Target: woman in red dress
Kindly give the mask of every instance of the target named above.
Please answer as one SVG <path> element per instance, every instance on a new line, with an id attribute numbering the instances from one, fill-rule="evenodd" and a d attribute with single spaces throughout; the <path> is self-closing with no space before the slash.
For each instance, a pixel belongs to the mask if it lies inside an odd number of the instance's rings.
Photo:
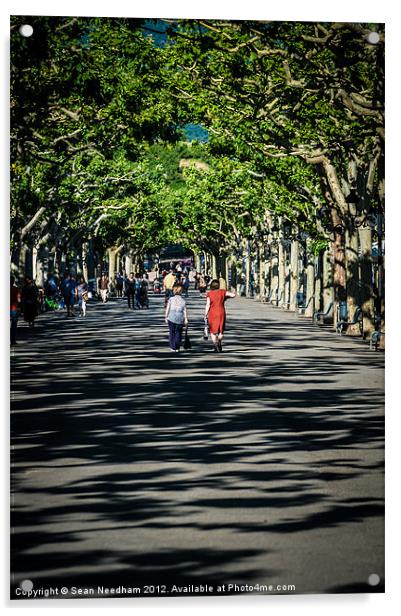
<path id="1" fill-rule="evenodd" d="M 226 313 L 225 312 L 225 300 L 230 297 L 231 298 L 235 297 L 235 293 L 219 288 L 219 280 L 212 280 L 209 291 L 206 296 L 207 300 L 206 302 L 205 315 L 208 325 L 215 352 L 222 352 L 222 342 L 225 324 Z"/>

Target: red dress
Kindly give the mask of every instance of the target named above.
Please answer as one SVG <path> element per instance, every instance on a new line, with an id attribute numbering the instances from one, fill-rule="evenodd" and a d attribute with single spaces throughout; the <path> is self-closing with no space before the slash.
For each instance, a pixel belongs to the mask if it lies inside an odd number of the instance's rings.
<path id="1" fill-rule="evenodd" d="M 218 289 L 209 291 L 206 296 L 210 301 L 210 306 L 209 311 L 207 316 L 208 324 L 210 332 L 214 334 L 223 333 L 225 324 L 225 318 L 226 316 L 224 302 L 225 304 L 226 293 L 226 289 Z"/>

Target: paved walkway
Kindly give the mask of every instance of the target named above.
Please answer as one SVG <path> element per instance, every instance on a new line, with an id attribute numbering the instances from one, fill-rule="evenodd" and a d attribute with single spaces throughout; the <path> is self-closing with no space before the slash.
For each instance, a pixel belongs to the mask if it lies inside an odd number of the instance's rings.
<path id="1" fill-rule="evenodd" d="M 246 299 L 229 300 L 225 353 L 216 355 L 202 338 L 202 299 L 193 291 L 189 299 L 193 350 L 179 354 L 169 352 L 161 297 L 151 297 L 150 311 L 128 312 L 125 300 L 112 300 L 106 305 L 90 305 L 86 319 L 66 319 L 63 312 L 41 316 L 34 331 L 21 327 L 19 345 L 12 351 L 13 411 L 13 590 L 23 579 L 31 579 L 35 586 L 130 586 L 184 584 L 294 584 L 298 593 L 376 591 L 366 583 L 372 573 L 383 579 L 383 354 L 369 351 L 369 345 L 310 325 L 310 320 Z"/>

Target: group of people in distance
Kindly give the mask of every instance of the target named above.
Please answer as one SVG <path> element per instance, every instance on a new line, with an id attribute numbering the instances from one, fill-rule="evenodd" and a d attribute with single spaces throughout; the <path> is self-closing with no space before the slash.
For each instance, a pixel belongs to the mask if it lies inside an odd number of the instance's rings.
<path id="1" fill-rule="evenodd" d="M 153 282 L 153 290 L 157 295 L 163 288 L 165 299 L 165 321 L 169 329 L 169 345 L 172 352 L 179 352 L 183 344 L 183 334 L 188 326 L 188 313 L 185 299 L 190 285 L 190 274 L 194 284 L 194 288 L 205 294 L 206 301 L 204 317 L 212 342 L 214 352 L 222 352 L 222 343 L 226 319 L 225 302 L 228 298 L 233 298 L 236 294 L 227 290 L 224 278 L 210 280 L 209 276 L 180 269 L 161 272 L 160 277 L 158 271 Z M 85 317 L 90 293 L 88 285 L 83 276 L 76 277 L 71 273 L 66 273 L 61 283 L 53 276 L 48 277 L 44 290 L 39 290 L 32 278 L 26 275 L 22 287 L 16 285 L 15 277 L 11 275 L 10 298 L 10 323 L 11 345 L 16 344 L 16 334 L 19 315 L 22 314 L 29 327 L 33 327 L 35 319 L 41 310 L 40 302 L 54 303 L 56 307 L 65 306 L 68 317 L 75 316 L 74 307 L 78 303 L 78 315 Z M 117 297 L 127 296 L 128 308 L 133 309 L 150 308 L 148 295 L 149 283 L 148 274 L 130 273 L 128 277 L 118 272 L 115 283 Z M 97 291 L 102 303 L 107 303 L 110 288 L 110 280 L 104 272 L 97 280 Z"/>

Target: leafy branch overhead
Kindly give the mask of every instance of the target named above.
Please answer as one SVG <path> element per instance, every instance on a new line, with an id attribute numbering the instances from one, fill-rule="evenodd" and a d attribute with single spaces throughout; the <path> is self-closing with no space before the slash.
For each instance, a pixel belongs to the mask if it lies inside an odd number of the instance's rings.
<path id="1" fill-rule="evenodd" d="M 383 207 L 383 26 L 375 24 L 307 23 L 204 20 L 159 20 L 153 25 L 147 20 L 13 16 L 11 38 L 11 121 L 12 243 L 18 243 L 28 236 L 36 242 L 51 232 L 66 243 L 91 238 L 103 249 L 121 244 L 140 253 L 175 242 L 216 252 L 230 249 L 240 237 L 251 237 L 277 217 L 284 217 L 308 233 L 318 247 L 330 233 L 316 221 L 316 211 L 326 203 L 345 227 L 353 224 L 349 196 L 353 193 L 363 210 L 373 212 Z M 206 142 L 188 143 L 182 128 L 188 124 L 206 127 L 209 137 Z M 22 38 L 17 29 L 22 22 L 32 23 L 34 36 Z M 368 33 L 374 28 L 381 35 L 378 45 L 369 44 Z"/>

